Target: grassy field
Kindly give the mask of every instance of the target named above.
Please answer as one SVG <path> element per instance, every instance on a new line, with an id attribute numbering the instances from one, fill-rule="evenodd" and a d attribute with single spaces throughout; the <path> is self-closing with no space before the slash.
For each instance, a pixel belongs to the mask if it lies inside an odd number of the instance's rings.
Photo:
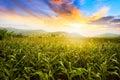
<path id="1" fill-rule="evenodd" d="M 0 40 L 0 80 L 120 80 L 120 38 L 74 38 L 49 36 L 45 36 L 40 37 L 29 37 L 19 38 L 15 37 L 9 40 L 9 39 Z"/>

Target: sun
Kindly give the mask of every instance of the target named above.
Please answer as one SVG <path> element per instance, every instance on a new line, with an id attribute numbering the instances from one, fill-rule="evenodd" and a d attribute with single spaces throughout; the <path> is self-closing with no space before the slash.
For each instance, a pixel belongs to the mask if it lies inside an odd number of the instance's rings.
<path id="1" fill-rule="evenodd" d="M 70 27 L 67 29 L 68 34 L 69 33 L 74 33 L 81 34 L 83 31 L 83 29 L 85 25 L 84 24 L 76 23 L 71 23 L 66 25 Z"/>

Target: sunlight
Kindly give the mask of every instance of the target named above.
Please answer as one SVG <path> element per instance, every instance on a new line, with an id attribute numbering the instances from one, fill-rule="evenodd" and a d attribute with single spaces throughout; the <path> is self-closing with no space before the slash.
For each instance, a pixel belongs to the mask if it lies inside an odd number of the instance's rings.
<path id="1" fill-rule="evenodd" d="M 75 33 L 80 34 L 82 32 L 82 28 L 86 25 L 77 23 L 70 23 L 72 24 L 67 24 L 67 26 L 70 26 L 67 30 L 68 33 Z"/>

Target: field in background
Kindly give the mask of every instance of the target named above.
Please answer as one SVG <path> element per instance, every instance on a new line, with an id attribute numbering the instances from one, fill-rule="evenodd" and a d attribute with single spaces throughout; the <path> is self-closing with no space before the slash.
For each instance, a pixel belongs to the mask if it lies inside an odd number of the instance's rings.
<path id="1" fill-rule="evenodd" d="M 43 35 L 39 36 L 32 37 L 28 37 L 20 35 L 12 36 L 12 33 L 8 34 L 1 37 L 0 44 L 0 80 L 120 80 L 120 39 L 119 37 L 115 38 L 81 38 L 77 37 L 71 38 L 73 37 L 57 36 L 52 34 L 52 36 Z"/>

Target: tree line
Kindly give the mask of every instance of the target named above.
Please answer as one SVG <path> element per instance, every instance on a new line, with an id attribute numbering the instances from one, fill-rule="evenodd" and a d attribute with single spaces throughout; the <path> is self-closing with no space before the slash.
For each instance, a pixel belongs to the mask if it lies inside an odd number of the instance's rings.
<path id="1" fill-rule="evenodd" d="M 26 37 L 21 33 L 17 34 L 12 31 L 13 32 L 11 32 L 6 29 L 0 29 L 0 40 L 8 39 L 12 39 L 14 37 Z"/>

